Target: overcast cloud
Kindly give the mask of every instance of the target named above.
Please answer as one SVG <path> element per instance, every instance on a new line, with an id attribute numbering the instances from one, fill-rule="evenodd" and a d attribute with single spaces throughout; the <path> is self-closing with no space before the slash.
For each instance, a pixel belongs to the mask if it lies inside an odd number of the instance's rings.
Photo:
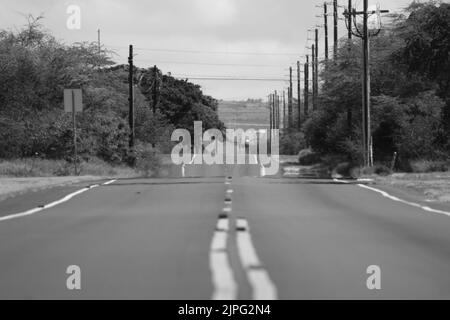
<path id="1" fill-rule="evenodd" d="M 38 15 L 42 13 L 45 17 L 44 24 L 56 37 L 67 43 L 97 40 L 97 29 L 101 29 L 102 43 L 119 54 L 115 59 L 117 63 L 127 63 L 127 48 L 130 43 L 136 46 L 136 64 L 145 67 L 157 64 L 163 71 L 184 77 L 203 76 L 223 76 L 253 78 L 286 78 L 288 73 L 287 69 L 303 56 L 307 42 L 307 29 L 320 23 L 324 20 L 315 16 L 322 13 L 321 8 L 315 8 L 324 1 L 274 0 L 93 0 L 66 1 L 62 0 L 16 0 L 12 1 L 0 0 L 2 9 L 0 13 L 0 29 L 10 29 L 23 25 L 25 21 L 24 14 Z M 213 81 L 191 80 L 201 85 L 205 93 L 220 99 L 264 98 L 272 90 L 283 90 L 288 83 L 281 82 L 231 81 Z M 81 30 L 67 30 L 66 25 L 67 16 L 66 9 L 71 3 L 81 6 L 82 20 Z M 381 8 L 397 11 L 408 4 L 411 0 L 380 0 Z M 171 52 L 152 51 L 151 49 L 196 50 L 204 53 Z M 340 34 L 344 36 L 345 28 L 344 21 L 340 21 Z M 346 5 L 348 0 L 339 0 L 339 5 Z M 229 52 L 229 54 L 214 54 L 210 52 Z M 256 54 L 251 55 L 237 54 L 243 52 Z M 356 1 L 360 8 L 362 0 Z M 323 50 L 322 39 L 320 49 Z"/>

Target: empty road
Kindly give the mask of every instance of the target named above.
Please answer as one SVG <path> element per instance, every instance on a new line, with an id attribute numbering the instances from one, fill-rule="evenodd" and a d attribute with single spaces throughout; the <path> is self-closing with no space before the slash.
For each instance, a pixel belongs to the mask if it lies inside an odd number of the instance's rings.
<path id="1" fill-rule="evenodd" d="M 0 202 L 0 299 L 311 299 L 450 299 L 450 217 L 442 213 L 432 213 L 417 207 L 390 199 L 377 192 L 356 184 L 346 184 L 327 179 L 261 177 L 259 165 L 211 166 L 185 166 L 185 177 L 179 175 L 169 179 L 128 179 L 116 181 L 100 181 L 89 191 L 84 184 L 27 194 Z M 68 266 L 79 266 L 81 290 L 68 290 Z M 371 275 L 366 272 L 369 266 L 378 266 L 381 289 L 369 290 L 367 280 Z M 47 208 L 38 207 L 57 201 L 80 190 L 85 191 Z"/>

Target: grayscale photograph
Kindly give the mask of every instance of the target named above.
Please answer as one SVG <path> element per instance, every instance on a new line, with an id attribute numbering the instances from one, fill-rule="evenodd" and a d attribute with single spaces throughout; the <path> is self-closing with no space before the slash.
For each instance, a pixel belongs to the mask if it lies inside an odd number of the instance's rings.
<path id="1" fill-rule="evenodd" d="M 427 0 L 130 0 L 0 0 L 0 300 L 95 300 L 137 300 L 166 302 L 164 319 L 239 319 L 290 319 L 280 312 L 297 308 L 288 301 L 450 301 L 450 1 Z"/>

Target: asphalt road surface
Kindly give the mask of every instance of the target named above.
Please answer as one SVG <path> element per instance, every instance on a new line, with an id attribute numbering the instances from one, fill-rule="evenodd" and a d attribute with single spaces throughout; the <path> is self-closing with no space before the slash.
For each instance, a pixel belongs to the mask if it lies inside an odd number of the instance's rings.
<path id="1" fill-rule="evenodd" d="M 27 194 L 0 202 L 0 299 L 312 299 L 450 299 L 450 217 L 442 213 L 434 213 L 384 197 L 379 193 L 355 184 L 344 184 L 328 179 L 312 179 L 273 177 L 260 177 L 260 167 L 256 165 L 226 166 L 185 166 L 185 177 L 178 176 L 168 179 L 133 179 L 117 181 L 86 190 L 84 184 Z M 68 266 L 79 266 L 81 290 L 68 290 Z M 376 274 L 382 289 L 368 290 L 368 266 L 380 267 Z M 84 191 L 49 208 L 38 208 L 78 191 Z M 38 211 L 29 213 L 36 206 Z"/>

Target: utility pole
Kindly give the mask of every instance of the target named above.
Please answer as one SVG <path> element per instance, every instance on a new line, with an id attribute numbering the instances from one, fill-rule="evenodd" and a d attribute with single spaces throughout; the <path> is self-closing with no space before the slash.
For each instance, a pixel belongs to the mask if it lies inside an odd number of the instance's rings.
<path id="1" fill-rule="evenodd" d="M 276 96 L 274 92 L 272 95 L 272 106 L 273 118 L 272 118 L 273 120 L 272 129 L 276 129 L 276 117 L 277 119 L 276 112 Z"/>
<path id="2" fill-rule="evenodd" d="M 318 96 L 319 90 L 319 30 L 317 29 L 315 29 L 315 56 L 316 62 L 315 61 L 316 86 L 316 101 Z M 316 108 L 317 106 L 317 100 L 316 102 Z"/>
<path id="3" fill-rule="evenodd" d="M 134 132 L 134 84 L 133 73 L 134 69 L 133 60 L 133 45 L 129 45 L 129 55 L 128 59 L 129 65 L 129 116 L 129 127 L 130 129 L 129 144 L 130 150 L 134 148 L 135 133 Z"/>
<path id="4" fill-rule="evenodd" d="M 388 10 L 380 10 L 378 7 L 376 11 L 368 12 L 368 0 L 364 0 L 363 11 L 361 12 L 351 9 L 351 11 L 345 11 L 344 15 L 347 20 L 347 26 L 353 35 L 363 39 L 363 44 L 363 113 L 363 139 L 364 161 L 364 165 L 367 167 L 373 167 L 373 145 L 371 127 L 370 84 L 370 65 L 369 61 L 370 57 L 369 55 L 370 37 L 375 36 L 381 31 L 381 22 L 377 30 L 370 32 L 368 26 L 369 14 L 377 14 L 379 19 L 381 19 L 381 13 L 388 13 Z M 361 31 L 356 23 L 356 15 L 363 15 L 363 30 Z M 350 22 L 353 17 L 353 23 L 355 27 L 356 31 L 353 31 L 353 27 Z"/>
<path id="5" fill-rule="evenodd" d="M 273 123 L 272 124 L 272 129 L 276 129 L 276 111 L 275 106 L 276 108 L 275 103 L 275 94 L 272 94 L 272 116 L 273 114 L 272 119 Z"/>
<path id="6" fill-rule="evenodd" d="M 328 62 L 329 57 L 329 53 L 328 34 L 328 6 L 326 2 L 324 2 L 324 21 L 325 39 L 325 61 Z"/>
<path id="7" fill-rule="evenodd" d="M 348 106 L 347 111 L 347 127 L 350 135 L 352 135 L 353 123 L 353 117 L 352 110 L 351 106 Z M 351 28 L 348 28 L 348 49 L 351 50 L 351 45 L 350 43 L 352 39 L 352 16 L 350 13 L 348 16 L 348 24 Z M 347 9 L 349 13 L 353 10 L 352 4 L 352 0 L 348 0 L 348 9 Z"/>
<path id="8" fill-rule="evenodd" d="M 277 128 L 280 129 L 281 125 L 281 99 L 279 95 L 277 93 L 277 109 L 278 119 Z"/>
<path id="9" fill-rule="evenodd" d="M 280 96 L 277 92 L 277 121 L 278 119 L 277 124 L 277 129 L 280 130 L 281 124 L 281 116 L 280 107 L 281 103 Z"/>
<path id="10" fill-rule="evenodd" d="M 286 102 L 285 91 L 283 91 L 283 128 L 285 131 L 287 123 L 286 122 Z"/>
<path id="11" fill-rule="evenodd" d="M 312 77 L 312 106 L 313 112 L 315 109 L 315 103 L 316 99 L 315 94 L 316 96 L 316 90 L 315 86 L 316 82 L 316 70 L 315 66 L 316 60 L 315 56 L 316 52 L 315 48 L 315 44 L 313 44 L 311 50 L 312 48 L 312 59 L 311 63 Z"/>
<path id="12" fill-rule="evenodd" d="M 319 51 L 319 44 L 318 40 L 319 40 L 318 30 L 316 27 L 315 32 L 315 61 L 314 65 L 315 69 L 315 91 L 313 107 L 314 110 L 317 110 L 318 105 L 317 104 L 318 95 L 319 91 L 319 57 L 318 59 Z"/>
<path id="13" fill-rule="evenodd" d="M 292 67 L 289 68 L 290 76 L 289 84 L 288 107 L 289 126 L 289 129 L 292 129 L 293 125 L 292 121 L 293 119 L 292 115 L 293 111 L 293 71 Z"/>
<path id="14" fill-rule="evenodd" d="M 348 24 L 350 27 L 348 29 L 348 39 L 351 40 L 352 38 L 352 18 L 353 18 L 351 14 L 348 14 L 347 20 L 348 18 Z M 348 0 L 348 13 L 351 13 L 353 10 L 352 0 Z"/>
<path id="15" fill-rule="evenodd" d="M 157 104 L 158 106 L 159 100 L 159 78 L 158 69 L 156 65 L 154 65 L 153 69 L 153 73 L 154 79 L 153 77 L 152 94 L 152 110 L 154 115 L 156 114 Z"/>
<path id="16" fill-rule="evenodd" d="M 301 128 L 301 78 L 300 61 L 297 61 L 297 92 L 298 98 L 297 96 L 298 102 L 298 120 L 297 118 L 298 123 L 297 127 L 299 131 Z"/>
<path id="17" fill-rule="evenodd" d="M 291 123 L 290 114 L 290 103 L 289 105 L 290 97 L 290 88 L 288 85 L 287 92 L 287 129 L 290 130 Z"/>
<path id="18" fill-rule="evenodd" d="M 363 115 L 364 119 L 363 124 L 363 130 L 364 146 L 366 166 L 371 168 L 373 164 L 371 152 L 372 146 L 371 121 L 370 108 L 370 81 L 369 58 L 369 48 L 370 44 L 369 42 L 368 19 L 368 0 L 364 0 L 363 17 Z"/>
<path id="19" fill-rule="evenodd" d="M 99 28 L 98 30 L 98 53 L 100 56 L 101 52 L 101 32 Z"/>
<path id="20" fill-rule="evenodd" d="M 274 130 L 275 128 L 275 124 L 274 126 L 275 122 L 274 103 L 274 96 L 272 93 L 270 96 L 270 100 L 271 116 L 271 130 Z"/>
<path id="21" fill-rule="evenodd" d="M 270 123 L 268 136 L 269 140 L 269 153 L 271 153 L 272 145 L 272 137 L 273 121 L 273 117 L 272 100 L 272 95 L 271 93 L 268 97 L 268 99 L 269 103 L 268 103 L 270 111 Z"/>
<path id="22" fill-rule="evenodd" d="M 333 1 L 334 13 L 334 60 L 338 59 L 337 58 L 338 48 L 338 1 L 336 0 Z"/>
<path id="23" fill-rule="evenodd" d="M 274 129 L 273 128 L 273 117 L 272 100 L 272 94 L 270 94 L 269 97 L 269 101 L 270 117 L 270 130 Z"/>
<path id="24" fill-rule="evenodd" d="M 309 55 L 306 55 L 306 62 L 304 66 L 304 109 L 305 117 L 308 117 L 309 107 Z"/>

